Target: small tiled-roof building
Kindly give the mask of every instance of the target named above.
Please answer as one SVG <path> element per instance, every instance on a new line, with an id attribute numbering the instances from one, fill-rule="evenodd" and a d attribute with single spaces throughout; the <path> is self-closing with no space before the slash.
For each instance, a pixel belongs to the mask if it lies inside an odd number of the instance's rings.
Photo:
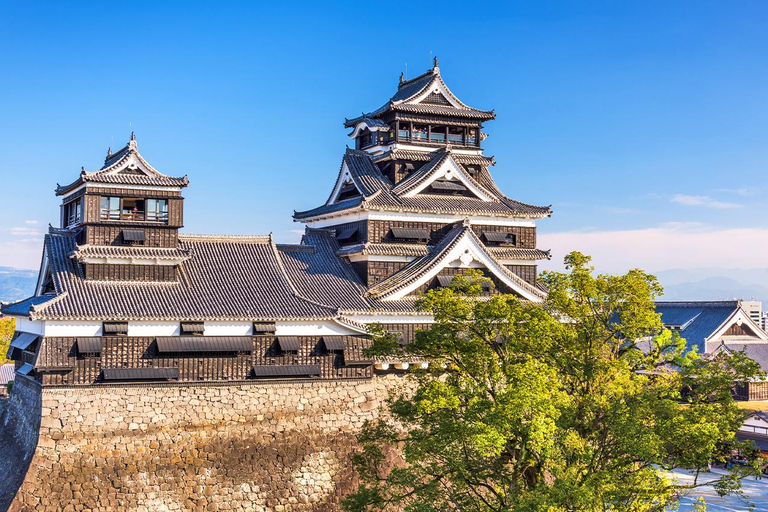
<path id="1" fill-rule="evenodd" d="M 688 348 L 695 349 L 698 353 L 706 356 L 726 352 L 744 351 L 748 356 L 760 364 L 762 370 L 768 372 L 768 336 L 743 308 L 740 300 L 729 300 L 725 301 L 660 301 L 656 303 L 656 311 L 661 314 L 661 319 L 665 327 L 679 333 L 687 342 Z M 754 400 L 768 400 L 768 382 L 750 382 L 740 385 L 736 391 L 739 398 Z"/>
<path id="2" fill-rule="evenodd" d="M 549 207 L 528 204 L 503 195 L 490 174 L 496 160 L 483 154 L 484 123 L 495 118 L 495 112 L 468 107 L 446 86 L 436 62 L 433 68 L 415 78 L 401 81 L 392 97 L 380 108 L 344 122 L 356 147 L 346 150 L 327 199 L 321 205 L 295 212 L 294 220 L 307 225 L 300 244 L 277 244 L 271 236 L 212 236 L 183 234 L 183 189 L 189 185 L 188 176 L 174 177 L 159 172 L 140 154 L 134 135 L 118 152 L 109 151 L 102 167 L 94 171 L 82 170 L 77 179 L 54 190 L 61 201 L 61 223 L 47 233 L 35 296 L 3 308 L 3 313 L 16 318 L 17 331 L 9 352 L 17 371 L 47 386 L 112 384 L 134 381 L 240 381 L 248 379 L 366 378 L 378 371 L 407 368 L 408 362 L 368 360 L 362 352 L 367 345 L 366 325 L 376 321 L 408 342 L 417 329 L 428 328 L 433 318 L 413 308 L 419 292 L 449 284 L 456 274 L 479 268 L 493 283 L 483 293 L 511 293 L 530 301 L 544 301 L 545 292 L 537 279 L 537 262 L 550 256 L 537 246 L 536 221 L 552 214 Z"/>

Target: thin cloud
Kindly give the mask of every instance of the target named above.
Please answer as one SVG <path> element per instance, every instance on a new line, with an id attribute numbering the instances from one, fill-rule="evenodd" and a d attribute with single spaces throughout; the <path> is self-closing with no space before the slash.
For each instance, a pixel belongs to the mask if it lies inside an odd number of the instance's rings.
<path id="1" fill-rule="evenodd" d="M 700 206 L 720 210 L 742 208 L 741 204 L 725 202 L 716 200 L 708 196 L 703 195 L 701 196 L 677 194 L 670 198 L 671 202 L 686 206 Z"/>
<path id="2" fill-rule="evenodd" d="M 752 196 L 761 195 L 764 191 L 764 189 L 760 187 L 744 187 L 736 189 L 718 189 L 719 192 L 734 194 L 745 197 Z"/>
<path id="3" fill-rule="evenodd" d="M 578 232 L 542 233 L 538 236 L 540 248 L 552 250 L 552 260 L 541 264 L 542 269 L 562 270 L 563 256 L 574 250 L 593 256 L 593 263 L 598 272 L 624 272 L 634 267 L 652 271 L 674 268 L 687 269 L 701 267 L 725 266 L 737 268 L 767 267 L 765 256 L 768 251 L 768 228 L 741 228 L 723 229 L 710 227 L 697 223 L 671 223 L 657 227 L 633 230 Z"/>
<path id="4" fill-rule="evenodd" d="M 38 236 L 42 234 L 35 229 L 28 227 L 22 226 L 10 227 L 9 230 L 10 234 L 14 236 Z"/>
<path id="5" fill-rule="evenodd" d="M 35 220 L 24 220 L 25 224 L 31 225 L 35 225 L 39 224 L 39 221 Z"/>

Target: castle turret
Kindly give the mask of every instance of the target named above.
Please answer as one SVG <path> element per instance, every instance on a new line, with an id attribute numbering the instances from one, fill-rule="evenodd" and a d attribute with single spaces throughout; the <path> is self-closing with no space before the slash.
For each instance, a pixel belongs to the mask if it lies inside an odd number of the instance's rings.
<path id="1" fill-rule="evenodd" d="M 170 177 L 159 172 L 146 161 L 139 152 L 133 132 L 127 145 L 115 153 L 109 149 L 103 166 L 95 172 L 82 171 L 76 181 L 56 188 L 56 195 L 62 197 L 61 212 L 61 228 L 74 233 L 78 248 L 73 255 L 82 265 L 86 279 L 109 280 L 175 280 L 176 266 L 186 257 L 178 250 L 178 231 L 183 225 L 183 198 L 180 191 L 189 184 L 187 177 Z"/>

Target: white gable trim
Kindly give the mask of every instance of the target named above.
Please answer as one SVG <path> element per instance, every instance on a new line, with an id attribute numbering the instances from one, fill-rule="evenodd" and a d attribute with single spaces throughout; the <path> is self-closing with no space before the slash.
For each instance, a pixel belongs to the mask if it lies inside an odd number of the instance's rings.
<path id="1" fill-rule="evenodd" d="M 734 324 L 739 325 L 746 324 L 754 332 L 756 337 L 763 342 L 768 342 L 768 334 L 763 331 L 740 306 L 713 334 L 705 339 L 705 343 L 711 343 L 719 340 L 725 336 L 725 332 Z M 749 340 L 744 337 L 729 337 L 730 339 L 722 340 L 728 342 L 749 343 Z M 750 341 L 758 344 L 761 341 Z M 749 339 L 754 340 L 754 338 Z"/>
<path id="2" fill-rule="evenodd" d="M 35 289 L 35 296 L 39 296 L 42 295 L 42 286 L 47 276 L 50 271 L 50 264 L 48 255 L 48 251 L 44 247 L 43 255 L 43 259 L 41 264 L 41 268 L 39 272 L 37 281 Z"/>
<path id="3" fill-rule="evenodd" d="M 473 183 L 465 173 L 461 166 L 456 162 L 450 154 L 449 154 L 439 166 L 431 172 L 430 176 L 417 186 L 406 193 L 402 194 L 402 197 L 413 197 L 421 192 L 438 179 L 442 178 L 451 181 L 459 181 L 471 191 L 478 198 L 486 202 L 494 200 L 492 196 Z"/>
<path id="4" fill-rule="evenodd" d="M 352 183 L 358 191 L 362 196 L 362 192 L 357 185 L 353 179 L 345 160 L 343 163 L 341 172 L 329 200 L 326 204 L 332 204 L 337 202 L 340 192 L 343 186 L 348 183 Z"/>
<path id="5" fill-rule="evenodd" d="M 462 109 L 466 109 L 466 106 L 460 102 L 457 98 L 437 76 L 432 82 L 429 87 L 427 87 L 417 96 L 415 96 L 408 100 L 405 100 L 401 103 L 416 104 L 423 102 L 431 93 L 438 93 L 445 97 L 454 108 Z"/>
<path id="6" fill-rule="evenodd" d="M 390 126 L 370 126 L 366 121 L 362 121 L 356 125 L 352 133 L 350 133 L 348 137 L 355 138 L 359 135 L 362 130 L 366 128 L 372 132 L 382 131 L 386 131 L 390 130 Z"/>
<path id="7" fill-rule="evenodd" d="M 401 299 L 412 293 L 424 284 L 432 280 L 445 267 L 466 268 L 486 268 L 511 289 L 525 299 L 534 302 L 542 302 L 542 298 L 538 295 L 522 286 L 508 275 L 505 269 L 500 267 L 496 260 L 490 257 L 474 237 L 469 235 L 469 231 L 467 231 L 448 254 L 443 257 L 441 262 L 414 282 L 383 299 L 388 301 Z"/>

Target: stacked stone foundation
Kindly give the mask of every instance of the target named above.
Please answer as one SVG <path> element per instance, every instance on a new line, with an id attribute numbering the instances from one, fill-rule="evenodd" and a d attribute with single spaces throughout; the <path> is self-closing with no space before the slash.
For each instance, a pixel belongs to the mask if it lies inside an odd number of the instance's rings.
<path id="1" fill-rule="evenodd" d="M 21 477 L 0 479 L 0 508 L 10 505 L 10 511 L 109 510 L 142 511 L 189 510 L 310 511 L 339 511 L 339 501 L 356 487 L 357 479 L 351 461 L 356 445 L 356 436 L 365 421 L 379 416 L 390 391 L 405 384 L 401 376 L 390 375 L 369 380 L 231 384 L 227 385 L 156 385 L 73 388 L 40 388 L 30 381 L 2 415 L 22 435 L 16 447 L 6 442 L 0 445 L 0 455 L 6 455 L 10 472 L 21 471 Z"/>

